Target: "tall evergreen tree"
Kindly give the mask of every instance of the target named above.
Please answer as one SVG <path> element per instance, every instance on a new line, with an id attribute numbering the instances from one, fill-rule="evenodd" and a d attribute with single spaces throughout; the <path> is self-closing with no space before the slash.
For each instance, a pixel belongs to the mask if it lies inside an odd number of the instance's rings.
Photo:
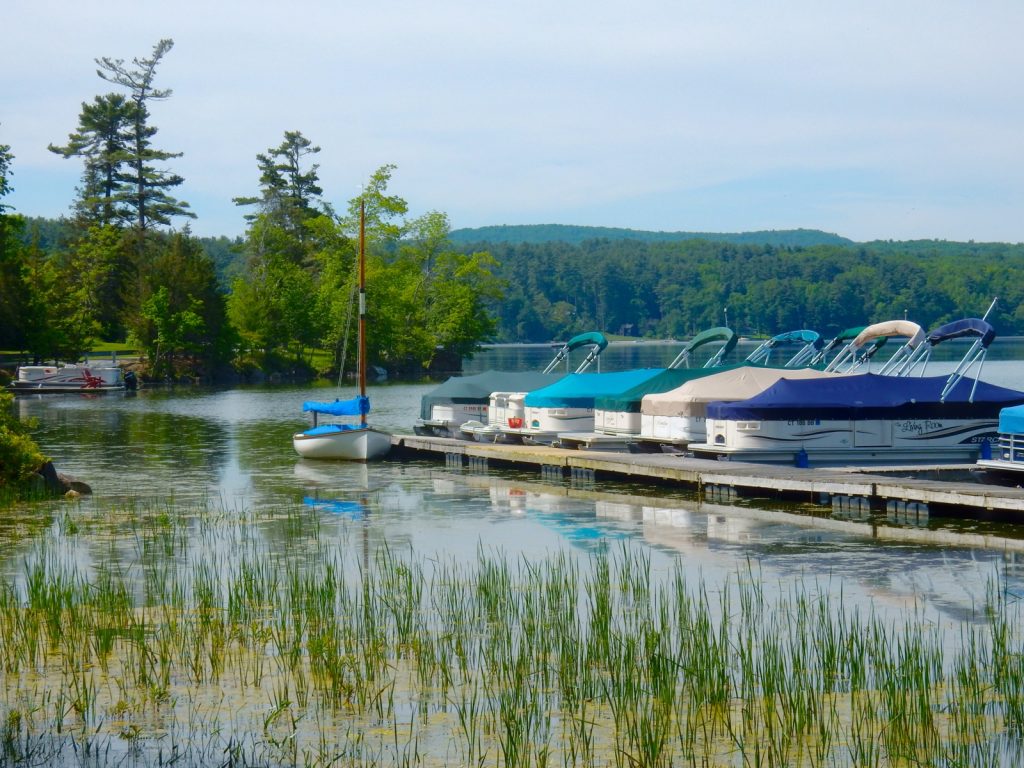
<path id="1" fill-rule="evenodd" d="M 25 341 L 24 313 L 26 306 L 26 272 L 22 246 L 19 236 L 23 225 L 21 217 L 7 212 L 12 208 L 3 202 L 3 198 L 13 190 L 10 180 L 13 156 L 9 145 L 0 144 L 0 348 L 23 348 Z"/>
<path id="2" fill-rule="evenodd" d="M 319 185 L 318 164 L 313 164 L 305 170 L 305 158 L 320 152 L 320 146 L 316 146 L 299 131 L 285 131 L 283 144 L 257 155 L 257 165 L 260 172 L 260 194 L 256 196 L 233 198 L 237 206 L 258 206 L 255 213 L 246 214 L 245 218 L 251 223 L 262 217 L 265 224 L 281 230 L 285 238 L 276 242 L 277 247 L 285 246 L 285 254 L 300 265 L 309 259 L 310 232 L 307 227 L 310 221 L 329 212 L 321 198 L 322 190 Z M 258 247 L 259 243 L 250 243 Z"/>
<path id="3" fill-rule="evenodd" d="M 68 143 L 63 146 L 49 145 L 49 150 L 66 158 L 81 157 L 84 162 L 82 181 L 75 207 L 78 218 L 86 225 L 120 225 L 130 214 L 127 203 L 131 189 L 125 169 L 130 156 L 131 127 L 135 122 L 134 118 L 135 106 L 119 93 L 95 97 L 93 104 L 83 103 L 77 130 L 68 136 Z"/>
<path id="4" fill-rule="evenodd" d="M 188 203 L 173 198 L 169 191 L 183 182 L 182 176 L 157 168 L 157 164 L 182 155 L 157 149 L 151 144 L 158 128 L 149 124 L 149 102 L 170 98 L 172 89 L 157 89 L 154 85 L 157 66 L 174 45 L 171 39 L 162 39 L 155 46 L 150 58 L 133 59 L 131 65 L 126 65 L 124 60 L 106 57 L 95 59 L 100 68 L 96 72 L 102 79 L 127 89 L 133 108 L 131 112 L 130 143 L 127 161 L 130 171 L 124 178 L 131 183 L 132 191 L 125 195 L 125 203 L 132 212 L 134 227 L 143 234 L 156 225 L 169 225 L 172 217 L 184 216 L 194 218 L 195 214 L 188 210 Z"/>

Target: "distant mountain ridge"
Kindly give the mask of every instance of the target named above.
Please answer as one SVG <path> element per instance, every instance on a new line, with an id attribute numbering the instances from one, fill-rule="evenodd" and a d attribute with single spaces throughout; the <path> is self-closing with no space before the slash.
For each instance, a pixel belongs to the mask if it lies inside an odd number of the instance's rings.
<path id="1" fill-rule="evenodd" d="M 634 240 L 648 242 L 674 242 L 690 240 L 702 240 L 740 244 L 781 246 L 853 245 L 854 241 L 835 234 L 813 229 L 773 230 L 732 233 L 647 231 L 608 227 L 547 224 L 543 225 L 501 225 L 451 230 L 450 239 L 457 244 L 483 243 L 536 244 L 551 242 L 561 242 L 576 245 L 589 240 Z"/>

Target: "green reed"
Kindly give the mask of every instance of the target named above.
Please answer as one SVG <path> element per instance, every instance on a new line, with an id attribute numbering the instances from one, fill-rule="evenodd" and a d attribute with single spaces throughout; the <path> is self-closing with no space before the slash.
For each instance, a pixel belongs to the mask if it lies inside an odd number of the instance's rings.
<path id="1" fill-rule="evenodd" d="M 18 573 L 0 587 L 0 763 L 74 762 L 88 751 L 90 763 L 373 765 L 459 764 L 517 766 L 959 765 L 1013 763 L 1024 726 L 1024 629 L 1017 601 L 995 582 L 975 624 L 959 626 L 953 653 L 942 628 L 915 609 L 895 620 L 845 605 L 841 589 L 801 581 L 769 591 L 753 563 L 721 583 L 687 577 L 682 567 L 655 575 L 648 552 L 623 546 L 580 559 L 563 552 L 536 560 L 510 557 L 481 546 L 473 563 L 427 560 L 383 546 L 355 557 L 318 539 L 315 546 L 271 546 L 257 533 L 264 521 L 252 513 L 134 506 L 64 522 L 55 542 L 38 541 Z M 76 566 L 60 547 L 103 532 L 95 565 Z M 284 529 L 312 538 L 321 530 L 313 512 L 295 509 L 276 517 Z"/>

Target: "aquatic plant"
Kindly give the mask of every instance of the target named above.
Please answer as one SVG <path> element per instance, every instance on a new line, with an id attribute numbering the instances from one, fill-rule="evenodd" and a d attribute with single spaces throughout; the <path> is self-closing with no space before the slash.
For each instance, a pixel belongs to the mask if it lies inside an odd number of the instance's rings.
<path id="1" fill-rule="evenodd" d="M 0 764 L 139 764 L 436 765 L 729 766 L 752 765 L 1012 765 L 1020 758 L 1024 723 L 1024 624 L 1015 598 L 995 578 L 975 620 L 949 629 L 915 609 L 898 619 L 846 604 L 840 585 L 799 580 L 769 591 L 754 563 L 720 583 L 687 577 L 682 566 L 655 574 L 647 553 L 624 545 L 581 558 L 563 552 L 532 561 L 480 546 L 474 562 L 429 558 L 388 546 L 348 548 L 348 542 L 285 545 L 257 534 L 266 521 L 248 511 L 127 507 L 82 512 L 53 539 L 40 539 L 0 591 Z M 315 510 L 284 510 L 278 519 L 297 530 L 319 531 Z M 65 539 L 89 542 L 88 557 L 67 557 Z"/>

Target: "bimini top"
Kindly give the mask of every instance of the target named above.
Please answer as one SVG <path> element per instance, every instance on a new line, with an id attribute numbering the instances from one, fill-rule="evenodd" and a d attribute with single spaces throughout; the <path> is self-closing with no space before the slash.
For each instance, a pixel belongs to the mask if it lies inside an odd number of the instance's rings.
<path id="1" fill-rule="evenodd" d="M 303 412 L 311 412 L 336 416 L 360 416 L 370 413 L 370 402 L 366 396 L 358 396 L 349 400 L 337 400 L 329 402 L 305 401 L 302 407 Z"/>
<path id="2" fill-rule="evenodd" d="M 962 378 L 942 400 L 948 377 L 897 377 L 874 374 L 857 375 L 824 379 L 782 379 L 760 394 L 746 400 L 734 402 L 712 402 L 707 405 L 707 417 L 724 420 L 835 419 L 949 418 L 953 416 L 995 418 L 1003 407 L 1024 403 L 1024 392 L 1005 388 L 968 378 Z"/>
<path id="3" fill-rule="evenodd" d="M 675 369 L 666 369 L 653 377 L 619 393 L 597 397 L 593 407 L 607 411 L 637 413 L 641 412 L 641 403 L 652 393 L 661 393 L 673 390 L 688 381 L 705 378 L 722 371 L 742 367 L 751 367 L 746 362 L 713 368 Z"/>
<path id="4" fill-rule="evenodd" d="M 565 407 L 592 408 L 597 398 L 619 394 L 660 374 L 665 369 L 651 368 L 607 373 L 592 373 L 570 374 L 555 383 L 528 393 L 524 400 L 525 406 L 554 408 Z"/>
<path id="5" fill-rule="evenodd" d="M 999 416 L 998 431 L 1003 434 L 1020 434 L 1024 433 L 1024 405 L 1001 409 Z"/>
<path id="6" fill-rule="evenodd" d="M 516 372 L 487 371 L 477 374 L 451 378 L 421 397 L 421 418 L 425 420 L 430 419 L 433 406 L 438 405 L 466 403 L 487 403 L 492 392 L 501 391 L 530 391 L 548 386 L 565 376 L 564 373 Z"/>
<path id="7" fill-rule="evenodd" d="M 817 379 L 841 376 L 846 374 L 827 373 L 816 369 L 803 368 L 793 369 L 747 366 L 711 374 L 699 379 L 691 380 L 672 390 L 645 396 L 642 402 L 641 411 L 644 415 L 676 417 L 694 416 L 701 417 L 706 416 L 707 404 L 716 401 L 733 401 L 744 400 L 764 391 L 783 378 L 792 379 Z"/>
<path id="8" fill-rule="evenodd" d="M 987 348 L 996 337 L 996 332 L 992 325 L 980 318 L 966 318 L 942 325 L 928 334 L 927 341 L 932 347 L 947 340 L 971 336 L 978 337 L 981 341 L 982 346 Z"/>

